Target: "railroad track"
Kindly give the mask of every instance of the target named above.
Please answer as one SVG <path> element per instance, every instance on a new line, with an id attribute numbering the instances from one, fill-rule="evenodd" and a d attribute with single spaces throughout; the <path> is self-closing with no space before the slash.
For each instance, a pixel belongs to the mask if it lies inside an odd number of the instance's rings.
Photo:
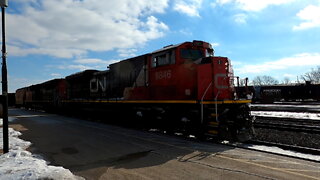
<path id="1" fill-rule="evenodd" d="M 225 141 L 220 142 L 215 139 L 211 139 L 209 138 L 205 140 L 200 140 L 194 137 L 183 135 L 181 133 L 167 134 L 162 131 L 152 131 L 152 133 L 159 134 L 166 134 L 166 135 L 180 138 L 185 139 L 196 142 L 205 142 L 217 144 L 220 144 L 233 147 L 245 149 L 252 151 L 257 151 L 266 153 L 273 154 L 301 159 L 316 162 L 320 162 L 318 159 L 313 159 L 308 156 L 311 155 L 320 156 L 320 149 L 311 148 L 299 146 L 284 144 L 265 141 L 255 140 L 251 140 L 244 143 L 231 142 Z M 255 145 L 260 145 L 265 146 L 270 148 L 272 149 L 264 149 L 254 148 Z M 295 153 L 289 153 L 289 154 L 284 151 L 284 153 L 273 147 L 277 147 L 283 150 L 285 150 L 295 152 Z M 295 155 L 293 154 L 298 153 L 305 154 L 303 155 Z M 274 149 L 276 150 L 271 150 Z"/>
<path id="2" fill-rule="evenodd" d="M 306 154 L 318 155 L 319 157 L 320 153 L 320 149 L 311 148 L 299 146 L 290 145 L 277 143 L 264 141 L 252 140 L 251 140 L 246 143 L 251 144 L 258 145 L 273 146 L 278 147 L 284 150 L 289 150 Z"/>
<path id="3" fill-rule="evenodd" d="M 255 151 L 263 152 L 271 154 L 273 154 L 301 159 L 315 162 L 319 162 L 319 160 L 317 159 L 313 159 L 312 157 L 308 157 L 309 155 L 320 156 L 320 149 L 309 148 L 305 147 L 299 146 L 290 145 L 277 143 L 264 141 L 251 140 L 245 143 L 226 143 L 225 145 L 236 147 Z M 257 148 L 252 147 L 255 145 L 260 145 L 268 147 L 277 147 L 281 149 L 289 151 L 294 152 L 293 154 L 289 153 L 282 153 L 277 150 L 275 151 L 268 150 L 264 150 Z M 292 155 L 296 153 L 306 154 L 304 155 L 306 156 L 300 155 Z"/>
<path id="4" fill-rule="evenodd" d="M 251 106 L 250 107 L 252 111 L 278 111 L 284 112 L 282 111 L 289 112 L 299 112 L 299 113 L 303 112 L 316 113 L 320 113 L 320 105 L 318 104 L 251 104 Z"/>
<path id="5" fill-rule="evenodd" d="M 292 131 L 299 132 L 316 133 L 320 133 L 320 122 L 319 120 L 299 119 L 285 118 L 265 117 L 256 117 L 256 121 L 254 123 L 254 127 L 257 128 L 274 129 L 279 130 Z"/>
<path id="6" fill-rule="evenodd" d="M 315 126 L 297 125 L 290 124 L 278 123 L 267 123 L 257 122 L 259 123 L 254 123 L 254 127 L 257 128 L 261 128 L 274 129 L 281 130 L 292 131 L 299 132 L 316 133 L 320 133 L 320 128 L 319 126 Z"/>
<path id="7" fill-rule="evenodd" d="M 268 121 L 266 122 L 282 122 L 293 123 L 297 124 L 295 123 L 310 125 L 316 125 L 320 126 L 320 120 L 306 119 L 297 119 L 291 118 L 275 117 L 258 116 L 256 116 L 256 120 L 254 121 L 258 122 L 262 121 L 264 122 Z"/>

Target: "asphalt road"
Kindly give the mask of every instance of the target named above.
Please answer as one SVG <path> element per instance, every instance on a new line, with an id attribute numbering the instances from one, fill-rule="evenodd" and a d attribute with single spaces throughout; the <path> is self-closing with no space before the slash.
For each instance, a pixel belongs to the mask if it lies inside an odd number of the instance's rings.
<path id="1" fill-rule="evenodd" d="M 17 119 L 9 125 L 22 132 L 22 139 L 32 142 L 33 145 L 28 149 L 36 154 L 40 154 L 53 165 L 62 166 L 69 169 L 75 174 L 90 179 L 210 179 L 288 179 L 292 180 L 299 179 L 319 179 L 320 175 L 320 164 L 312 162 L 242 149 L 206 142 L 199 142 L 192 140 L 130 129 L 109 125 L 81 120 L 74 118 L 39 112 L 29 111 L 18 109 L 9 109 L 9 115 Z"/>

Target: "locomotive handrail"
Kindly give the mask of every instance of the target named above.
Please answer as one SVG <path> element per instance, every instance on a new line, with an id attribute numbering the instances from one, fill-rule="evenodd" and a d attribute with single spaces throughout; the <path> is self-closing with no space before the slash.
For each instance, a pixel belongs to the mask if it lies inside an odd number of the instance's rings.
<path id="1" fill-rule="evenodd" d="M 205 96 L 207 93 L 207 92 L 212 84 L 212 80 L 206 89 L 202 97 L 200 102 L 201 106 L 201 124 L 203 124 L 203 100 Z"/>
<path id="2" fill-rule="evenodd" d="M 218 105 L 217 100 L 219 93 L 220 95 L 220 90 L 219 90 L 215 98 L 215 115 L 216 113 L 215 119 L 216 117 L 216 122 L 218 122 Z"/>

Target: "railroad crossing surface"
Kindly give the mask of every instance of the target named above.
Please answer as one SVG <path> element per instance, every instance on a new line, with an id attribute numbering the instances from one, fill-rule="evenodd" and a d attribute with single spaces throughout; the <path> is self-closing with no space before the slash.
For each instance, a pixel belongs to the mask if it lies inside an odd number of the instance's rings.
<path id="1" fill-rule="evenodd" d="M 81 120 L 74 118 L 40 112 L 28 111 L 20 109 L 9 109 L 9 116 L 17 118 L 15 121 L 10 123 L 10 126 L 24 134 L 19 138 L 29 141 L 33 144 L 29 149 L 32 153 L 41 155 L 53 165 L 60 166 L 69 169 L 75 174 L 83 177 L 87 179 L 238 179 L 288 179 L 292 180 L 303 179 L 320 179 L 320 163 L 313 162 L 266 153 L 231 147 L 208 142 L 204 142 L 142 131 L 98 123 Z"/>

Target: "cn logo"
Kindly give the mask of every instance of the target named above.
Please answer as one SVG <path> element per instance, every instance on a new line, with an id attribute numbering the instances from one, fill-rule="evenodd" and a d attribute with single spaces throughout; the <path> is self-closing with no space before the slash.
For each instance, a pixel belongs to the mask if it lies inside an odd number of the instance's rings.
<path id="1" fill-rule="evenodd" d="M 106 77 L 102 77 L 104 78 L 94 78 L 90 80 L 90 92 L 95 93 L 99 91 L 99 89 L 101 89 L 103 93 L 104 92 L 106 91 Z"/>

